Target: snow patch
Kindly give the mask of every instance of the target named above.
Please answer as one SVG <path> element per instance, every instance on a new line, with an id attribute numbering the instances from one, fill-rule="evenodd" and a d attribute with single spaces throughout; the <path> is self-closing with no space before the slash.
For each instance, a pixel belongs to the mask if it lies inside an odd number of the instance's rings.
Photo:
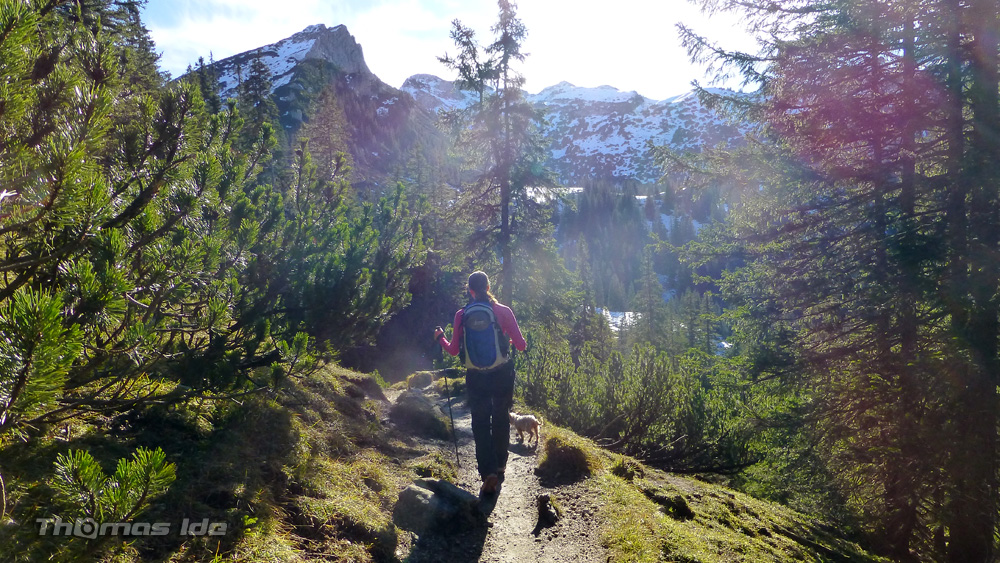
<path id="1" fill-rule="evenodd" d="M 316 38 L 304 38 L 303 34 L 318 31 L 325 27 L 320 24 L 316 26 L 311 26 L 303 32 L 274 44 L 259 48 L 255 53 L 249 53 L 247 57 L 242 64 L 238 76 L 235 65 L 221 70 L 219 78 L 220 88 L 220 95 L 224 98 L 235 97 L 238 84 L 248 76 L 254 57 L 258 57 L 271 73 L 272 85 L 272 91 L 286 85 L 291 81 L 296 65 L 303 60 L 315 44 Z"/>
<path id="2" fill-rule="evenodd" d="M 625 312 L 611 311 L 604 309 L 598 308 L 597 312 L 602 315 L 607 319 L 612 330 L 618 332 L 624 327 L 634 326 L 641 314 L 637 312 Z"/>
<path id="3" fill-rule="evenodd" d="M 527 196 L 538 203 L 547 203 L 574 194 L 582 193 L 583 187 L 557 187 L 553 188 L 541 187 L 526 187 Z"/>

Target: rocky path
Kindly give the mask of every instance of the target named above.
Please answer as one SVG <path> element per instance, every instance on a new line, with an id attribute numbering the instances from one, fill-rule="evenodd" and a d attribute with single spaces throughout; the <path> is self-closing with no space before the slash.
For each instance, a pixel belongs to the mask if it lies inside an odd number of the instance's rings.
<path id="1" fill-rule="evenodd" d="M 586 482 L 549 488 L 543 487 L 534 473 L 537 462 L 538 448 L 533 444 L 518 444 L 513 433 L 505 480 L 498 495 L 482 498 L 480 507 L 487 515 L 487 525 L 461 530 L 442 530 L 426 534 L 412 543 L 408 554 L 400 553 L 405 561 L 413 563 L 496 562 L 604 563 L 607 559 L 606 550 L 600 545 L 599 524 L 596 518 L 597 495 Z M 471 429 L 471 418 L 464 402 L 453 402 L 452 407 L 457 431 L 460 466 L 457 485 L 468 491 L 478 492 L 480 483 L 475 461 L 475 450 Z M 551 527 L 539 527 L 537 499 L 541 493 L 550 494 L 563 509 L 563 516 Z M 448 443 L 450 455 L 454 456 L 454 446 Z M 546 428 L 542 426 L 542 441 Z"/>

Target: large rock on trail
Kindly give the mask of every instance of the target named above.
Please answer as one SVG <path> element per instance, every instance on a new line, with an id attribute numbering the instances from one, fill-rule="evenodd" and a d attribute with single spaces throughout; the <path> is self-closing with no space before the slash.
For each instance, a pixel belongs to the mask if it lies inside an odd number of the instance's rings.
<path id="1" fill-rule="evenodd" d="M 419 479 L 402 491 L 393 512 L 393 521 L 398 527 L 420 535 L 430 531 L 443 531 L 447 529 L 459 530 L 483 524 L 483 513 L 478 510 L 478 497 L 447 481 L 436 479 Z"/>
<path id="2" fill-rule="evenodd" d="M 417 390 L 402 393 L 391 408 L 389 415 L 393 422 L 410 433 L 414 435 L 443 440 L 451 438 L 451 430 L 443 411 L 429 398 Z"/>

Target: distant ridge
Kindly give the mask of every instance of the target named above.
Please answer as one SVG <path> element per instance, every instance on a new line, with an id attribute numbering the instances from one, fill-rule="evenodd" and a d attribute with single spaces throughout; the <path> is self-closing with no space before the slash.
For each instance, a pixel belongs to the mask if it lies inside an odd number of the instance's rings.
<path id="1" fill-rule="evenodd" d="M 439 111 L 466 107 L 475 100 L 473 93 L 459 90 L 453 82 L 428 74 L 412 75 L 397 90 L 381 81 L 367 68 L 361 47 L 343 24 L 329 27 L 319 23 L 278 42 L 217 61 L 213 66 L 219 78 L 220 95 L 224 98 L 235 96 L 237 86 L 258 56 L 272 74 L 273 90 L 285 129 L 293 133 L 308 118 L 309 102 L 318 90 L 332 83 L 345 109 L 352 134 L 351 150 L 360 175 L 374 180 L 400 167 L 414 147 L 419 145 L 429 161 L 440 157 L 425 152 L 446 142 L 433 124 Z M 742 143 L 741 131 L 701 104 L 693 91 L 657 101 L 633 91 L 624 92 L 607 85 L 594 88 L 576 86 L 564 81 L 525 97 L 545 113 L 548 124 L 543 132 L 549 142 L 549 165 L 563 184 L 578 185 L 586 179 L 635 180 L 645 183 L 655 183 L 663 173 L 650 156 L 649 145 L 667 146 L 680 151 L 699 151 L 705 146 Z"/>
<path id="2" fill-rule="evenodd" d="M 663 174 L 649 155 L 648 145 L 668 146 L 681 151 L 698 151 L 705 146 L 714 146 L 720 143 L 738 144 L 743 141 L 741 131 L 701 104 L 698 95 L 690 92 L 659 101 L 644 97 L 636 92 L 623 92 L 611 86 L 579 87 L 564 81 L 544 89 L 537 94 L 527 94 L 526 99 L 544 111 L 549 122 L 544 134 L 550 141 L 550 164 L 564 183 L 576 184 L 588 178 L 623 179 L 629 178 L 648 183 L 654 182 Z M 412 96 L 418 105 L 431 112 L 465 107 L 475 100 L 470 93 L 458 90 L 454 83 L 432 75 L 422 74 L 412 76 L 403 83 L 402 90 Z"/>

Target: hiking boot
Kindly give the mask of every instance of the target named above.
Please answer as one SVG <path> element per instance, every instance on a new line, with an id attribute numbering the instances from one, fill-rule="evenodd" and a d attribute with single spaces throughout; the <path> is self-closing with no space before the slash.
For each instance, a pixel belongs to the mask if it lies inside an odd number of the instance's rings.
<path id="1" fill-rule="evenodd" d="M 492 494 L 497 491 L 497 487 L 499 483 L 499 479 L 498 475 L 494 473 L 489 475 L 485 477 L 483 483 L 481 487 L 480 494 Z"/>

